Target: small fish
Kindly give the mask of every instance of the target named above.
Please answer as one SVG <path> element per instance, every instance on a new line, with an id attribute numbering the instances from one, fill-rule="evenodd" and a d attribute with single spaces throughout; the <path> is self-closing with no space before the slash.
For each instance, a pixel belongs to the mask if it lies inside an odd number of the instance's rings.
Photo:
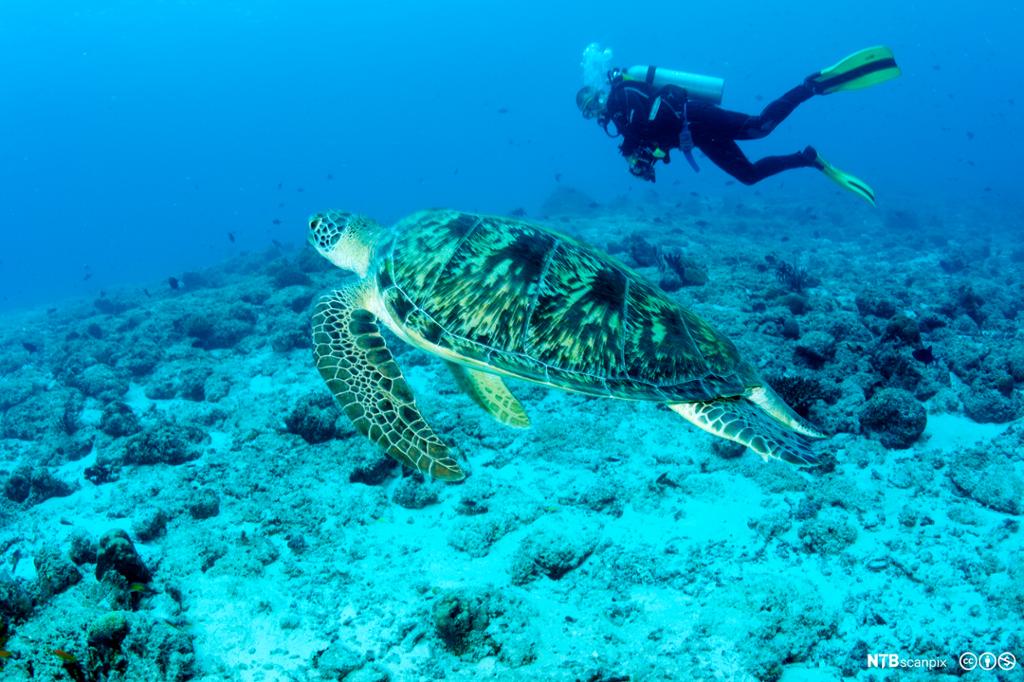
<path id="1" fill-rule="evenodd" d="M 326 177 L 327 181 L 331 181 L 335 178 L 334 177 L 333 173 L 328 173 Z"/>
<path id="2" fill-rule="evenodd" d="M 168 278 L 168 284 L 172 290 L 179 290 L 181 285 L 179 280 L 176 277 L 172 276 Z"/>
<path id="3" fill-rule="evenodd" d="M 966 131 L 966 136 L 968 140 L 972 140 L 975 138 L 975 134 L 971 131 Z"/>
<path id="4" fill-rule="evenodd" d="M 277 185 L 277 189 L 280 190 L 283 188 L 283 183 L 281 182 L 280 181 Z"/>
<path id="5" fill-rule="evenodd" d="M 302 187 L 297 187 L 295 191 L 301 193 L 304 192 L 304 188 Z"/>
<path id="6" fill-rule="evenodd" d="M 271 222 L 275 225 L 281 225 L 282 221 L 278 218 L 274 218 Z"/>
<path id="7" fill-rule="evenodd" d="M 144 288 L 143 291 L 147 298 L 151 298 L 151 295 L 147 288 Z"/>
<path id="8" fill-rule="evenodd" d="M 146 584 L 140 582 L 130 583 L 129 591 L 135 593 L 140 593 L 145 592 L 149 589 Z"/>
<path id="9" fill-rule="evenodd" d="M 555 181 L 560 183 L 562 178 L 562 174 L 560 173 L 555 173 L 554 177 Z"/>
<path id="10" fill-rule="evenodd" d="M 165 619 L 162 621 L 168 626 L 180 633 L 188 635 L 194 635 L 195 626 L 191 623 L 187 622 L 176 622 Z"/>
<path id="11" fill-rule="evenodd" d="M 39 351 L 38 345 L 27 341 L 22 341 L 21 344 L 25 350 L 31 353 L 35 353 Z"/>
<path id="12" fill-rule="evenodd" d="M 86 272 L 82 278 L 82 281 L 86 281 L 92 278 L 93 274 L 90 272 Z"/>
<path id="13" fill-rule="evenodd" d="M 67 663 L 73 663 L 77 661 L 77 657 L 73 654 L 61 649 L 54 649 L 51 653 L 59 658 L 63 661 Z"/>
<path id="14" fill-rule="evenodd" d="M 57 313 L 57 308 L 53 307 L 46 309 L 46 313 L 49 315 L 52 315 Z"/>
<path id="15" fill-rule="evenodd" d="M 227 235 L 228 238 L 231 243 L 235 243 L 236 242 L 236 238 L 233 232 L 228 232 Z"/>
<path id="16" fill-rule="evenodd" d="M 0 659 L 6 659 L 10 658 L 13 654 L 9 651 L 5 650 L 0 650 Z"/>
<path id="17" fill-rule="evenodd" d="M 505 107 L 500 107 L 497 111 L 498 114 L 507 114 L 509 111 L 509 109 Z"/>
<path id="18" fill-rule="evenodd" d="M 277 248 L 278 249 L 283 249 L 283 244 L 279 241 L 276 239 L 271 239 L 273 246 Z"/>
<path id="19" fill-rule="evenodd" d="M 667 473 L 662 473 L 656 480 L 657 484 L 667 487 L 676 488 L 682 487 L 675 481 L 671 479 Z"/>
<path id="20" fill-rule="evenodd" d="M 935 358 L 931 346 L 927 346 L 919 349 L 915 349 L 912 353 L 912 357 L 916 360 L 925 364 L 930 364 L 934 362 Z"/>

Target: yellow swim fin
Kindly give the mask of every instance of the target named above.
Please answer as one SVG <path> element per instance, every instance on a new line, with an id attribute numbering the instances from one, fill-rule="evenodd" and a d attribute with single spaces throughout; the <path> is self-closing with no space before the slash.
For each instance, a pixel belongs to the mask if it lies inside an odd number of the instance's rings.
<path id="1" fill-rule="evenodd" d="M 874 191 L 867 183 L 853 175 L 844 172 L 835 167 L 817 154 L 814 164 L 815 167 L 822 171 L 824 175 L 841 187 L 858 195 L 874 207 L 876 206 Z"/>
<path id="2" fill-rule="evenodd" d="M 816 94 L 829 94 L 837 92 L 850 91 L 870 87 L 897 77 L 901 72 L 895 61 L 892 50 L 885 46 L 874 46 L 856 52 L 839 61 L 839 62 L 808 77 L 806 82 Z"/>

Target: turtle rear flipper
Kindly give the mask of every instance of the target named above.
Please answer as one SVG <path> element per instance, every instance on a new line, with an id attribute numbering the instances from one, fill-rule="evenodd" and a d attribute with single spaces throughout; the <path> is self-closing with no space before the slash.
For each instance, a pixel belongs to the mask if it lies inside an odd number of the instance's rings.
<path id="1" fill-rule="evenodd" d="M 502 378 L 494 374 L 472 369 L 452 362 L 447 362 L 449 367 L 459 387 L 487 412 L 500 422 L 512 427 L 525 428 L 530 426 L 530 420 L 521 404 L 506 386 Z"/>
<path id="2" fill-rule="evenodd" d="M 745 445 L 755 451 L 766 461 L 771 458 L 783 460 L 795 464 L 808 465 L 817 464 L 818 456 L 812 451 L 810 438 L 788 428 L 746 398 L 734 397 L 699 402 L 671 403 L 670 408 L 698 427 L 717 436 Z"/>
<path id="3" fill-rule="evenodd" d="M 441 480 L 454 481 L 464 479 L 464 474 L 449 452 L 447 447 L 424 420 L 417 407 L 413 396 L 379 331 L 375 315 L 359 306 L 360 288 L 351 285 L 322 298 L 316 307 L 312 321 L 315 360 L 319 372 L 357 430 L 385 449 L 388 454 L 404 464 Z"/>
<path id="4" fill-rule="evenodd" d="M 757 405 L 775 419 L 799 433 L 813 439 L 824 439 L 829 437 L 793 410 L 773 389 L 766 385 L 752 388 L 745 395 L 749 400 Z"/>

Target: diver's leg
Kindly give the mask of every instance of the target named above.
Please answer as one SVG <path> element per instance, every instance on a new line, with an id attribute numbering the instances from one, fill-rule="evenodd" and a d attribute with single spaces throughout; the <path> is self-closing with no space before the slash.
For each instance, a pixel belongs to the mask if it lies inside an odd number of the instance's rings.
<path id="1" fill-rule="evenodd" d="M 807 84 L 802 83 L 768 104 L 758 116 L 749 116 L 743 126 L 738 130 L 734 139 L 741 140 L 762 138 L 769 134 L 801 104 L 815 95 L 813 91 Z"/>
<path id="2" fill-rule="evenodd" d="M 727 173 L 746 185 L 754 184 L 759 179 L 754 166 L 734 141 L 730 139 L 720 139 L 700 140 L 695 137 L 694 141 L 696 146 L 717 166 Z"/>
<path id="3" fill-rule="evenodd" d="M 688 118 L 696 136 L 699 131 L 709 136 L 734 140 L 746 140 L 763 138 L 771 132 L 801 104 L 815 95 L 813 91 L 807 84 L 802 83 L 768 104 L 759 114 L 754 115 L 723 109 L 716 106 L 699 103 L 690 103 Z"/>
<path id="4" fill-rule="evenodd" d="M 787 170 L 805 167 L 816 167 L 817 153 L 810 146 L 803 151 L 792 154 L 766 157 L 756 162 L 752 163 L 733 140 L 711 139 L 695 141 L 697 147 L 716 165 L 724 171 L 746 185 L 751 185 L 771 176 Z"/>

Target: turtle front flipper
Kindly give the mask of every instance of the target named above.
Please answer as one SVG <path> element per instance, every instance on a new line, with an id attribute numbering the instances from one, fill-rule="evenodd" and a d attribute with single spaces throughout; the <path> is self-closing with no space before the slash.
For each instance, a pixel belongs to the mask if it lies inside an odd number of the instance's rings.
<path id="1" fill-rule="evenodd" d="M 809 465 L 817 463 L 818 458 L 812 450 L 810 438 L 788 428 L 744 397 L 733 397 L 697 402 L 690 402 L 669 404 L 670 408 L 698 427 L 714 435 L 745 445 L 761 455 L 764 460 L 774 458 L 796 464 Z"/>
<path id="2" fill-rule="evenodd" d="M 447 363 L 458 385 L 465 392 L 479 405 L 497 420 L 506 425 L 523 429 L 530 425 L 530 420 L 521 404 L 509 390 L 500 376 L 472 369 L 453 362 Z"/>
<path id="3" fill-rule="evenodd" d="M 352 286 L 322 298 L 316 307 L 312 321 L 315 360 L 319 372 L 357 430 L 385 449 L 388 454 L 404 464 L 441 480 L 454 481 L 464 479 L 464 474 L 443 443 L 421 416 L 411 392 L 381 335 L 374 315 L 359 306 L 360 290 L 358 286 Z"/>

